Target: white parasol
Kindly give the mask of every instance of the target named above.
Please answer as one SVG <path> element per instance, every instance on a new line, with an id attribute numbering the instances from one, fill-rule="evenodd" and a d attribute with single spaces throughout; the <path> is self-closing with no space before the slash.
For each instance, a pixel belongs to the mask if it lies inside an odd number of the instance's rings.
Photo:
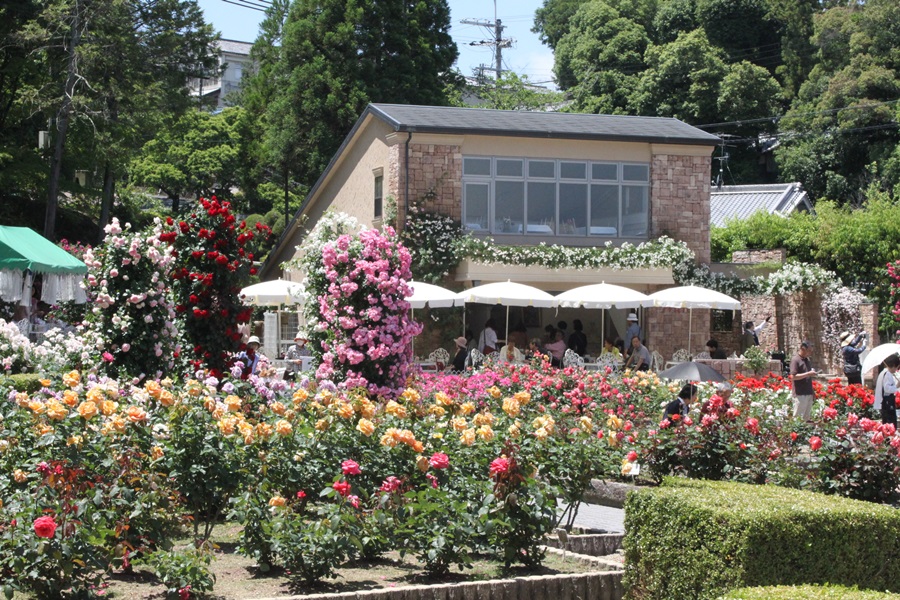
<path id="1" fill-rule="evenodd" d="M 303 301 L 304 294 L 302 284 L 282 279 L 277 279 L 258 283 L 244 288 L 239 292 L 243 303 L 261 306 L 278 306 L 284 304 L 296 304 Z"/>
<path id="2" fill-rule="evenodd" d="M 889 356 L 900 353 L 900 344 L 894 343 L 886 343 L 873 348 L 869 351 L 862 363 L 862 377 L 865 378 L 866 373 L 875 368 L 879 365 Z"/>

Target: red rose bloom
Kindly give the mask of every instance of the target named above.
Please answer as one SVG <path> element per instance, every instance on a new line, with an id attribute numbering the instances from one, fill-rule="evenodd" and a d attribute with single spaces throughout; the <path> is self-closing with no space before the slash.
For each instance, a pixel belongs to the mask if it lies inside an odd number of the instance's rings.
<path id="1" fill-rule="evenodd" d="M 332 487 L 342 496 L 344 497 L 348 496 L 351 490 L 351 486 L 348 482 L 342 481 L 334 483 Z"/>
<path id="2" fill-rule="evenodd" d="M 816 451 L 820 449 L 822 445 L 822 439 L 817 436 L 813 436 L 809 439 L 809 443 L 811 450 Z"/>
<path id="3" fill-rule="evenodd" d="M 360 475 L 361 473 L 360 467 L 358 463 L 349 459 L 342 462 L 341 468 L 344 475 Z"/>
<path id="4" fill-rule="evenodd" d="M 510 461 L 506 458 L 501 457 L 496 459 L 492 461 L 489 467 L 489 475 L 493 477 L 499 474 L 504 474 L 508 472 L 510 468 Z"/>
<path id="5" fill-rule="evenodd" d="M 43 516 L 34 521 L 33 527 L 35 534 L 39 537 L 48 539 L 54 537 L 57 526 L 56 522 L 52 516 Z"/>

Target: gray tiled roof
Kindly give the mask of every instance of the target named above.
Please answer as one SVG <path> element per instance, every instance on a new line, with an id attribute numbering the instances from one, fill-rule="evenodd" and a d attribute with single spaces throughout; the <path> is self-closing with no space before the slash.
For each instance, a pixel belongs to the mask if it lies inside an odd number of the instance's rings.
<path id="1" fill-rule="evenodd" d="M 673 118 L 520 111 L 504 111 L 488 109 L 386 104 L 370 104 L 367 110 L 393 127 L 396 131 L 411 132 L 506 136 L 644 142 L 702 145 L 718 145 L 720 138 Z"/>
<path id="2" fill-rule="evenodd" d="M 807 194 L 798 182 L 778 184 L 733 186 L 724 186 L 720 189 L 712 188 L 710 198 L 710 216 L 711 224 L 720 227 L 725 225 L 728 220 L 735 219 L 744 220 L 759 211 L 786 216 L 799 207 L 812 210 Z"/>
<path id="3" fill-rule="evenodd" d="M 241 55 L 247 55 L 249 56 L 253 43 L 224 39 L 220 39 L 217 44 L 219 49 L 224 52 Z"/>

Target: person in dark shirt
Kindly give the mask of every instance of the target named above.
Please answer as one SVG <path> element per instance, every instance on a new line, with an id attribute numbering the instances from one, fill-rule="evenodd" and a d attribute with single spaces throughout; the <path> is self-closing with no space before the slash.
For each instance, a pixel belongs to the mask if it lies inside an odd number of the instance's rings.
<path id="1" fill-rule="evenodd" d="M 790 365 L 790 374 L 793 388 L 794 402 L 794 417 L 800 417 L 808 421 L 811 416 L 811 410 L 814 399 L 813 379 L 817 373 L 812 367 L 809 357 L 812 353 L 813 345 L 808 341 L 803 341 L 797 353 L 792 359 Z"/>
<path id="2" fill-rule="evenodd" d="M 583 357 L 586 353 L 587 347 L 587 338 L 583 331 L 583 325 L 579 318 L 573 321 L 573 332 L 568 339 L 568 348 L 574 350 L 578 355 Z"/>
<path id="3" fill-rule="evenodd" d="M 671 420 L 674 415 L 678 415 L 682 419 L 688 415 L 690 409 L 690 405 L 696 400 L 698 393 L 696 384 L 692 383 L 687 383 L 682 388 L 679 393 L 677 398 L 666 405 L 664 412 L 663 418 Z"/>
<path id="4" fill-rule="evenodd" d="M 725 351 L 720 349 L 717 340 L 711 339 L 706 342 L 706 347 L 711 359 L 726 359 L 727 357 Z"/>
<path id="5" fill-rule="evenodd" d="M 465 361 L 468 354 L 468 348 L 467 350 L 468 341 L 466 337 L 461 336 L 455 339 L 457 350 L 452 362 L 454 371 L 461 372 L 465 370 Z"/>

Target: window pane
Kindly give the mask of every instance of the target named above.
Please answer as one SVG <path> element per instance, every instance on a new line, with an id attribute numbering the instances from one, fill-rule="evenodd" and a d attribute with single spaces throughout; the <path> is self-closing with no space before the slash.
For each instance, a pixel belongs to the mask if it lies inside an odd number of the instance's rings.
<path id="1" fill-rule="evenodd" d="M 377 218 L 382 216 L 383 210 L 383 176 L 375 176 L 374 191 L 374 216 Z"/>
<path id="2" fill-rule="evenodd" d="M 586 163 L 564 162 L 560 162 L 560 177 L 567 179 L 575 179 L 582 180 L 586 179 Z"/>
<path id="3" fill-rule="evenodd" d="M 465 229 L 472 231 L 487 231 L 488 227 L 488 208 L 489 184 L 477 184 L 467 183 L 464 190 L 465 198 Z"/>
<path id="4" fill-rule="evenodd" d="M 556 196 L 556 183 L 549 183 L 529 182 L 528 187 L 527 233 L 536 234 L 552 235 L 555 230 Z"/>
<path id="5" fill-rule="evenodd" d="M 491 176 L 491 160 L 488 158 L 464 158 L 463 171 L 463 175 L 478 176 Z"/>
<path id="6" fill-rule="evenodd" d="M 551 178 L 555 178 L 555 161 L 537 161 L 531 160 L 528 164 L 528 173 L 529 177 Z"/>
<path id="7" fill-rule="evenodd" d="M 647 237 L 648 211 L 648 188 L 645 186 L 622 186 L 622 236 L 643 237 Z"/>
<path id="8" fill-rule="evenodd" d="M 649 181 L 649 165 L 627 165 L 623 165 L 623 180 L 628 181 L 638 181 L 645 182 Z"/>
<path id="9" fill-rule="evenodd" d="M 586 184 L 559 183 L 559 217 L 560 225 L 558 231 L 559 235 L 579 235 L 583 236 L 587 234 L 587 199 L 588 193 Z"/>
<path id="10" fill-rule="evenodd" d="M 618 235 L 619 196 L 617 185 L 603 185 L 595 184 L 591 186 L 590 223 L 590 234 L 613 237 Z"/>
<path id="11" fill-rule="evenodd" d="M 498 233 L 517 233 L 521 232 L 524 215 L 524 182 L 516 181 L 495 181 L 494 231 Z"/>
<path id="12" fill-rule="evenodd" d="M 517 160 L 497 159 L 496 164 L 497 176 L 512 177 L 523 177 L 523 160 Z"/>
<path id="13" fill-rule="evenodd" d="M 592 169 L 592 178 L 596 180 L 610 180 L 614 181 L 618 180 L 618 173 L 617 164 L 603 163 L 595 163 L 591 165 Z"/>

